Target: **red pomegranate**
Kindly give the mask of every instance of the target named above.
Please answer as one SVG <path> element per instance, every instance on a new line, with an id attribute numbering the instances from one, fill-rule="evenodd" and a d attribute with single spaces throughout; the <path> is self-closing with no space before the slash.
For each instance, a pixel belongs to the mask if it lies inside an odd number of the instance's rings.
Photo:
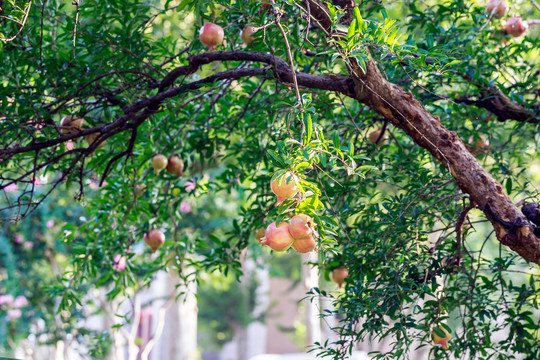
<path id="1" fill-rule="evenodd" d="M 316 241 L 313 236 L 308 236 L 310 237 L 295 240 L 293 244 L 292 245 L 293 249 L 300 253 L 306 253 L 315 250 L 316 246 Z"/>
<path id="2" fill-rule="evenodd" d="M 208 23 L 203 26 L 200 31 L 199 36 L 201 41 L 204 45 L 208 46 L 211 51 L 215 49 L 219 45 L 223 42 L 224 34 L 223 28 L 220 26 L 212 23 Z"/>
<path id="3" fill-rule="evenodd" d="M 154 229 L 153 229 L 148 232 L 148 234 L 144 234 L 144 240 L 147 245 L 151 248 L 153 254 L 159 247 L 161 247 L 165 241 L 165 236 L 162 231 Z"/>
<path id="4" fill-rule="evenodd" d="M 518 37 L 523 35 L 527 32 L 528 28 L 528 24 L 525 20 L 524 22 L 520 17 L 511 17 L 507 22 L 505 28 L 506 33 L 514 37 Z"/>
<path id="5" fill-rule="evenodd" d="M 166 170 L 169 174 L 176 175 L 179 177 L 183 176 L 184 164 L 182 160 L 179 157 L 175 156 L 171 156 L 173 157 L 169 157 L 166 168 Z"/>
<path id="6" fill-rule="evenodd" d="M 276 228 L 276 223 L 272 222 L 267 228 L 265 233 L 265 237 L 261 239 L 260 243 L 264 245 L 268 245 L 272 249 L 276 251 L 284 251 L 291 247 L 294 241 L 288 230 L 289 227 L 287 223 L 281 222 Z"/>
<path id="7" fill-rule="evenodd" d="M 488 14 L 492 14 L 493 12 L 493 16 L 497 18 L 501 18 L 505 15 L 508 10 L 508 5 L 505 0 L 490 0 L 486 6 L 486 10 Z"/>
<path id="8" fill-rule="evenodd" d="M 291 220 L 289 224 L 289 231 L 291 235 L 294 239 L 302 239 L 307 238 L 312 235 L 315 225 L 312 218 L 307 215 L 303 214 L 299 214 L 294 216 Z"/>
<path id="9" fill-rule="evenodd" d="M 348 269 L 344 267 L 338 267 L 333 270 L 330 275 L 332 280 L 337 283 L 340 288 L 348 276 Z"/>

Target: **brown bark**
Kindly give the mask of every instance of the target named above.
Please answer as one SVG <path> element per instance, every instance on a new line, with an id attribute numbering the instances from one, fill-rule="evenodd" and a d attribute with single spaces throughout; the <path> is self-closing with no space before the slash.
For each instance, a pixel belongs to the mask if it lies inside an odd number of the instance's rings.
<path id="1" fill-rule="evenodd" d="M 349 71 L 356 85 L 355 98 L 392 122 L 397 127 L 404 131 L 420 146 L 427 150 L 447 167 L 461 189 L 470 196 L 472 201 L 483 211 L 495 229 L 498 240 L 503 244 L 508 246 L 527 260 L 540 264 L 540 239 L 534 235 L 534 226 L 530 224 L 504 191 L 500 183 L 491 176 L 478 162 L 455 132 L 450 131 L 442 125 L 439 118 L 429 113 L 413 95 L 402 88 L 386 80 L 373 61 L 369 61 L 366 73 L 352 61 Z M 312 17 L 316 18 L 319 25 L 325 27 L 325 31 L 329 33 L 331 29 L 331 22 L 324 5 L 319 0 L 309 0 Z"/>

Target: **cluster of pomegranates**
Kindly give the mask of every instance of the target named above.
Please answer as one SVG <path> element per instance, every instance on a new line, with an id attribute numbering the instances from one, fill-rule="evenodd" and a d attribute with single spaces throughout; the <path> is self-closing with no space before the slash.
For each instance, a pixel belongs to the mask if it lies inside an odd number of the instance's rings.
<path id="1" fill-rule="evenodd" d="M 508 34 L 514 37 L 518 37 L 523 35 L 527 32 L 528 28 L 528 24 L 525 20 L 524 22 L 521 17 L 511 17 L 507 22 L 503 30 Z M 486 7 L 486 11 L 491 15 L 492 13 L 495 18 L 501 18 L 505 16 L 508 10 L 508 3 L 504 0 L 490 0 Z"/>
<path id="2" fill-rule="evenodd" d="M 222 27 L 218 25 L 211 23 L 207 23 L 200 29 L 199 36 L 200 41 L 206 46 L 208 46 L 210 51 L 216 50 L 216 47 L 222 44 L 224 37 L 224 31 Z M 247 45 L 256 39 L 251 35 L 258 30 L 258 28 L 247 25 L 241 33 L 241 38 L 243 43 Z"/>
<path id="3" fill-rule="evenodd" d="M 183 176 L 184 164 L 180 158 L 176 156 L 172 156 L 168 158 L 162 154 L 158 154 L 153 156 L 151 161 L 151 165 L 154 169 L 155 173 L 158 174 L 161 170 L 165 169 L 169 174 L 178 176 L 179 177 Z"/>
<path id="4" fill-rule="evenodd" d="M 277 225 L 273 221 L 264 231 L 264 228 L 259 229 L 255 232 L 255 236 L 260 244 L 268 246 L 275 251 L 285 251 L 291 247 L 299 253 L 306 253 L 316 249 L 316 241 L 314 237 L 314 226 L 313 219 L 307 215 L 303 214 L 293 216 L 289 223 L 282 222 Z"/>

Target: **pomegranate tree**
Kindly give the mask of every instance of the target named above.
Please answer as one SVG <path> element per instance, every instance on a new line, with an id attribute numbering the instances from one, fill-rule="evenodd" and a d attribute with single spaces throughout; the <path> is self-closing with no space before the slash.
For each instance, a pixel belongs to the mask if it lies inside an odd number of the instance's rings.
<path id="1" fill-rule="evenodd" d="M 289 232 L 289 226 L 286 222 L 282 222 L 276 227 L 276 222 L 272 222 L 267 228 L 265 233 L 265 237 L 260 240 L 260 243 L 268 246 L 272 249 L 276 251 L 284 251 L 291 247 L 294 241 L 292 237 Z"/>
<path id="2" fill-rule="evenodd" d="M 162 246 L 165 241 L 165 236 L 162 231 L 156 229 L 152 229 L 146 234 L 144 234 L 144 240 L 147 245 L 151 248 L 153 254 L 160 247 Z"/>
<path id="3" fill-rule="evenodd" d="M 199 36 L 200 40 L 206 47 L 207 45 L 212 52 L 215 48 L 223 42 L 224 34 L 223 28 L 220 26 L 212 23 L 208 23 L 203 26 L 200 31 Z"/>
<path id="4" fill-rule="evenodd" d="M 341 287 L 345 280 L 348 276 L 348 269 L 344 267 L 338 267 L 333 270 L 330 275 L 331 279 L 341 288 Z"/>
<path id="5" fill-rule="evenodd" d="M 528 24 L 525 20 L 524 22 L 520 17 L 511 17 L 507 22 L 505 28 L 506 33 L 512 36 L 513 37 L 518 37 L 523 35 L 527 32 L 528 28 Z"/>
<path id="6" fill-rule="evenodd" d="M 293 244 L 292 245 L 293 249 L 300 253 L 306 253 L 312 251 L 316 249 L 316 242 L 315 238 L 311 235 L 305 238 L 295 240 Z"/>
<path id="7" fill-rule="evenodd" d="M 491 15 L 493 12 L 493 16 L 497 18 L 501 18 L 507 13 L 508 9 L 508 5 L 505 0 L 490 0 L 487 5 L 486 8 L 487 13 Z"/>
<path id="8" fill-rule="evenodd" d="M 156 174 L 160 173 L 159 172 L 167 167 L 168 162 L 167 158 L 163 155 L 162 154 L 158 154 L 158 155 L 153 156 L 151 161 L 151 165 L 154 169 Z"/>
<path id="9" fill-rule="evenodd" d="M 307 238 L 311 236 L 314 230 L 315 225 L 312 218 L 310 216 L 303 214 L 299 214 L 294 216 L 291 220 L 289 224 L 289 231 L 291 235 L 294 239 L 302 239 Z"/>
<path id="10" fill-rule="evenodd" d="M 179 177 L 183 176 L 184 164 L 182 160 L 179 157 L 175 156 L 171 156 L 173 157 L 169 157 L 168 162 L 167 160 L 166 170 L 169 174 L 176 175 Z"/>
<path id="11" fill-rule="evenodd" d="M 297 184 L 298 178 L 297 176 L 290 172 L 287 172 L 286 174 L 279 178 L 271 182 L 271 188 L 274 194 L 278 197 L 278 201 L 276 205 L 280 204 L 286 199 L 294 197 L 297 194 L 298 190 Z"/>
<path id="12" fill-rule="evenodd" d="M 84 124 L 84 120 L 83 118 L 79 118 L 69 115 L 68 115 L 61 119 L 61 127 L 62 127 L 61 131 L 63 134 L 67 134 L 71 133 L 76 132 L 82 129 L 82 127 Z"/>
<path id="13" fill-rule="evenodd" d="M 451 334 L 443 327 L 442 326 L 438 326 L 432 333 L 432 338 L 435 344 L 440 345 L 441 345 L 443 349 L 447 350 L 449 349 L 448 342 L 451 338 Z"/>

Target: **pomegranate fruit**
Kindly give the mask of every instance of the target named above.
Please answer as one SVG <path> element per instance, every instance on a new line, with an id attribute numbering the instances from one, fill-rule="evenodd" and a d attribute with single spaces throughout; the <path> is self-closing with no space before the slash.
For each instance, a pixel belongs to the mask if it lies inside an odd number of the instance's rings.
<path id="1" fill-rule="evenodd" d="M 265 237 L 261 239 L 260 243 L 268 246 L 272 249 L 276 251 L 284 251 L 291 247 L 294 241 L 292 237 L 289 232 L 289 226 L 286 222 L 282 222 L 276 227 L 276 222 L 272 222 L 267 228 L 265 233 Z"/>
<path id="2" fill-rule="evenodd" d="M 298 180 L 297 176 L 290 172 L 288 172 L 281 177 L 271 182 L 271 188 L 274 194 L 278 196 L 278 201 L 277 206 L 286 199 L 291 198 L 296 195 L 298 191 L 297 184 L 296 184 Z"/>
<path id="3" fill-rule="evenodd" d="M 258 228 L 260 229 L 255 230 L 254 235 L 256 239 L 257 239 L 260 243 L 265 236 L 266 230 L 264 227 Z"/>
<path id="4" fill-rule="evenodd" d="M 293 249 L 300 253 L 306 253 L 315 250 L 316 246 L 316 241 L 314 237 L 310 235 L 309 237 L 295 240 L 293 244 L 292 245 Z"/>
<path id="5" fill-rule="evenodd" d="M 382 130 L 380 129 L 374 131 L 369 134 L 369 139 L 370 143 L 375 144 L 381 135 Z M 378 148 L 379 147 L 383 145 L 387 144 L 388 134 L 387 135 L 386 131 L 377 144 Z"/>
<path id="6" fill-rule="evenodd" d="M 183 176 L 184 164 L 182 160 L 179 157 L 175 156 L 171 156 L 173 157 L 169 157 L 166 168 L 166 170 L 169 174 L 176 175 L 179 177 Z"/>
<path id="7" fill-rule="evenodd" d="M 528 28 L 528 24 L 525 20 L 524 22 L 520 17 L 511 17 L 507 22 L 505 28 L 506 33 L 512 36 L 513 37 L 518 37 L 523 35 L 527 32 Z"/>
<path id="8" fill-rule="evenodd" d="M 330 275 L 331 279 L 341 288 L 341 287 L 345 280 L 348 276 L 348 269 L 344 267 L 338 267 L 333 270 Z"/>
<path id="9" fill-rule="evenodd" d="M 151 248 L 153 254 L 165 241 L 165 237 L 162 231 L 154 229 L 152 229 L 146 234 L 144 234 L 144 240 L 147 245 Z"/>
<path id="10" fill-rule="evenodd" d="M 289 231 L 291 235 L 294 239 L 302 239 L 307 238 L 311 236 L 314 230 L 314 223 L 312 218 L 304 214 L 294 215 L 289 224 Z"/>
<path id="11" fill-rule="evenodd" d="M 202 43 L 206 46 L 208 46 L 211 51 L 215 49 L 219 45 L 223 42 L 224 34 L 223 28 L 220 26 L 212 23 L 208 23 L 203 26 L 200 31 L 199 36 Z"/>
<path id="12" fill-rule="evenodd" d="M 488 139 L 482 134 L 480 134 L 476 140 L 475 142 L 473 136 L 470 137 L 468 141 L 471 153 L 475 156 L 485 153 L 489 150 L 489 146 L 490 144 Z"/>
<path id="13" fill-rule="evenodd" d="M 255 37 L 251 36 L 251 34 L 257 31 L 257 28 L 256 28 L 252 26 L 246 26 L 244 30 L 243 30 L 241 34 L 241 38 L 244 44 L 248 45 L 250 43 L 255 40 Z"/>
<path id="14" fill-rule="evenodd" d="M 154 169 L 156 174 L 160 173 L 159 172 L 167 167 L 168 162 L 167 158 L 163 155 L 162 154 L 158 154 L 158 155 L 153 156 L 151 161 L 151 165 Z"/>
<path id="15" fill-rule="evenodd" d="M 487 5 L 486 8 L 487 13 L 491 15 L 493 12 L 493 16 L 497 18 L 501 18 L 505 15 L 508 10 L 508 5 L 505 0 L 490 0 Z"/>
<path id="16" fill-rule="evenodd" d="M 90 147 L 101 134 L 99 133 L 93 133 L 91 134 L 85 135 L 85 140 L 87 143 Z M 98 146 L 97 144 L 96 150 L 102 148 L 104 145 L 105 147 L 105 141 L 103 140 L 102 139 Z"/>
<path id="17" fill-rule="evenodd" d="M 442 337 L 434 330 L 432 333 L 432 338 L 435 344 L 440 345 L 441 345 L 443 349 L 447 350 L 449 349 L 448 342 L 451 338 L 451 334 L 443 327 L 439 326 L 437 328 L 438 332 L 443 332 L 446 336 Z"/>
<path id="18" fill-rule="evenodd" d="M 69 115 L 68 115 L 63 118 L 62 117 L 61 124 L 62 127 L 61 131 L 63 134 L 67 134 L 76 132 L 82 129 L 82 127 L 84 124 L 84 119 L 82 118 L 77 118 L 73 116 Z"/>

